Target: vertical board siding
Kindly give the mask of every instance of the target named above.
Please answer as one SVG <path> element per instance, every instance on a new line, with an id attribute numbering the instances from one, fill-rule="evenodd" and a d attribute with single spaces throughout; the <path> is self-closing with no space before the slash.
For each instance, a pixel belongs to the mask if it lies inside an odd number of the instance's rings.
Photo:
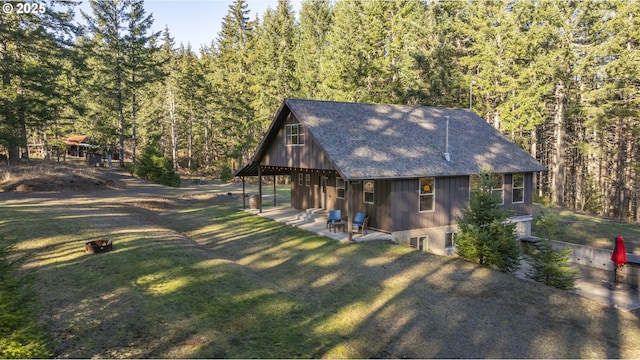
<path id="1" fill-rule="evenodd" d="M 364 204 L 363 181 L 351 183 L 349 193 L 351 204 L 350 215 L 352 219 L 356 212 L 365 212 L 369 217 L 369 227 L 391 232 L 445 226 L 456 223 L 456 217 L 463 215 L 462 211 L 469 206 L 469 176 L 455 176 L 451 177 L 436 177 L 435 182 L 435 211 L 427 212 L 419 212 L 419 179 L 374 180 L 374 204 Z M 291 173 L 292 180 L 291 199 L 292 207 L 301 210 L 312 208 L 317 208 L 321 206 L 321 177 L 327 177 L 327 201 L 326 206 L 328 210 L 338 209 L 342 210 L 345 217 L 345 205 L 346 199 L 337 199 L 336 179 L 339 175 L 334 171 L 328 171 L 324 172 L 315 170 L 295 169 Z M 533 173 L 525 173 L 524 203 L 518 204 L 512 204 L 512 191 L 511 174 L 505 174 L 504 192 L 505 206 L 519 214 L 532 214 L 533 179 Z M 305 185 L 306 173 L 311 175 L 311 187 Z M 298 177 L 299 173 L 303 174 L 303 184 L 298 186 Z"/>
<path id="2" fill-rule="evenodd" d="M 393 224 L 393 231 L 398 231 L 442 226 L 454 224 L 456 216 L 461 216 L 463 209 L 467 207 L 469 199 L 469 176 L 456 176 L 454 177 L 436 177 L 435 182 L 435 210 L 430 212 L 419 212 L 419 179 L 403 179 L 391 181 L 391 216 Z"/>
<path id="3" fill-rule="evenodd" d="M 333 170 L 330 160 L 311 136 L 308 130 L 303 125 L 301 128 L 304 133 L 305 142 L 305 146 L 286 146 L 286 125 L 299 123 L 292 114 L 290 114 L 285 123 L 280 129 L 276 137 L 269 146 L 262 160 L 261 165 L 306 169 Z"/>
<path id="4" fill-rule="evenodd" d="M 524 202 L 515 204 L 511 201 L 513 200 L 512 193 L 512 174 L 505 174 L 505 206 L 509 209 L 514 211 L 517 215 L 528 214 L 532 214 L 533 207 L 532 206 L 533 195 L 534 191 L 533 186 L 533 173 L 524 173 Z"/>
<path id="5" fill-rule="evenodd" d="M 456 223 L 456 217 L 461 216 L 469 204 L 469 176 L 455 176 L 453 177 L 436 177 L 435 182 L 435 211 L 429 212 L 419 212 L 419 179 L 405 179 L 391 180 L 390 193 L 390 215 L 392 231 L 399 231 L 444 226 Z M 532 213 L 533 179 L 533 173 L 525 173 L 524 184 L 524 203 L 512 204 L 512 191 L 511 174 L 505 174 L 504 193 L 504 206 L 519 215 Z"/>

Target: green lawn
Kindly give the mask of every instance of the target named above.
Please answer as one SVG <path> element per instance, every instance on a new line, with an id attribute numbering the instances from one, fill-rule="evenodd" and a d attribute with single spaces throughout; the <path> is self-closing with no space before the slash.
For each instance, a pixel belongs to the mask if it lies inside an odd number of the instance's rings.
<path id="1" fill-rule="evenodd" d="M 141 201 L 124 198 L 105 199 L 66 195 L 59 198 L 0 200 L 0 239 L 15 244 L 15 256 L 29 256 L 21 271 L 34 274 L 41 321 L 52 335 L 52 356 L 66 358 L 116 357 L 127 358 L 361 358 L 382 357 L 445 358 L 468 357 L 601 358 L 640 357 L 638 316 L 601 305 L 576 295 L 476 266 L 458 259 L 434 256 L 384 242 L 344 244 L 238 210 L 240 198 L 227 196 L 193 199 L 180 197 Z M 116 249 L 108 254 L 84 254 L 84 241 L 112 238 Z"/>
<path id="2" fill-rule="evenodd" d="M 636 225 L 628 224 L 604 218 L 581 213 L 567 209 L 558 209 L 559 213 L 562 219 L 555 240 L 586 245 L 594 247 L 613 249 L 617 235 L 622 235 L 624 239 L 627 252 L 640 255 L 640 226 Z M 534 226 L 531 233 L 535 236 L 543 237 L 546 235 L 539 233 Z M 544 208 L 540 205 L 534 205 L 534 213 Z"/>

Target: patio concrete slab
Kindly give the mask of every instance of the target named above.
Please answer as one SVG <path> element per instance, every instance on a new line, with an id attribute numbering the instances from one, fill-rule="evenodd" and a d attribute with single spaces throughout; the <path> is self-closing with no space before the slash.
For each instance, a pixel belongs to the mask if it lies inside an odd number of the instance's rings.
<path id="1" fill-rule="evenodd" d="M 327 228 L 326 223 L 328 211 L 319 209 L 310 209 L 306 211 L 302 211 L 288 206 L 280 207 L 263 207 L 263 212 L 261 213 L 256 209 L 244 209 L 254 214 L 296 227 L 327 237 L 343 242 L 347 242 L 348 234 L 339 230 L 335 231 L 331 231 Z M 394 240 L 391 234 L 375 231 L 368 229 L 366 235 L 358 234 L 353 234 L 352 241 L 357 242 L 376 240 Z"/>

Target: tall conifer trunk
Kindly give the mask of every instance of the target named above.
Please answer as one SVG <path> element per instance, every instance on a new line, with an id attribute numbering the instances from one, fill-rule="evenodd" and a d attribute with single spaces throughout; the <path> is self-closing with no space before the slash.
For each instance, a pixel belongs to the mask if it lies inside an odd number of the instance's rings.
<path id="1" fill-rule="evenodd" d="M 564 206 L 564 193 L 565 171 L 565 149 L 564 145 L 565 129 L 566 106 L 567 100 L 567 90 L 566 85 L 560 82 L 556 84 L 555 95 L 556 102 L 554 112 L 554 141 L 555 145 L 554 154 L 554 158 L 552 170 L 553 177 L 552 188 L 552 197 L 553 203 L 560 206 Z"/>

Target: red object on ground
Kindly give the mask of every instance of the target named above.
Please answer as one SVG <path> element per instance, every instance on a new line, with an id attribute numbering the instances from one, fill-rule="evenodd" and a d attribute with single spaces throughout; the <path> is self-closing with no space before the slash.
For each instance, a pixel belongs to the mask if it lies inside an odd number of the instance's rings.
<path id="1" fill-rule="evenodd" d="M 621 235 L 617 235 L 616 241 L 614 249 L 612 254 L 611 259 L 614 262 L 615 266 L 619 266 L 624 265 L 627 261 L 625 246 Z"/>

